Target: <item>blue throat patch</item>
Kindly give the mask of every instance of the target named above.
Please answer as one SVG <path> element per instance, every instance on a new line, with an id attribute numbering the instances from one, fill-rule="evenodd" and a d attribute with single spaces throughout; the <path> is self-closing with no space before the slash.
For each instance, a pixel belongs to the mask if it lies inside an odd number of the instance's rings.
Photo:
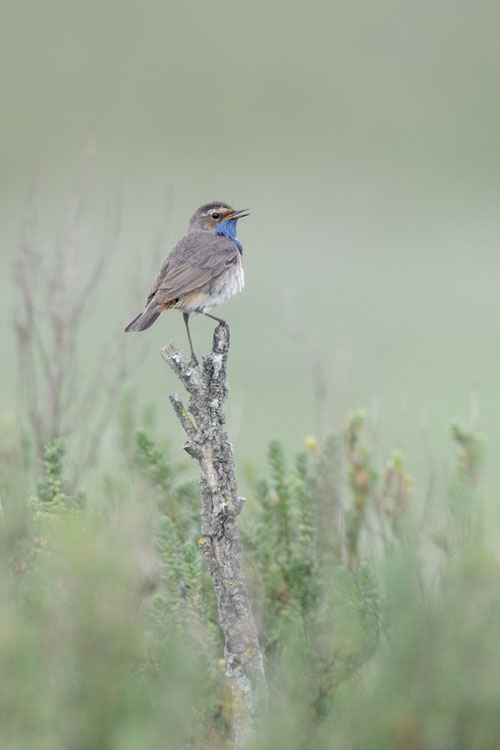
<path id="1" fill-rule="evenodd" d="M 234 242 L 238 249 L 241 255 L 243 252 L 243 248 L 236 236 L 237 228 L 237 219 L 230 219 L 221 222 L 217 225 L 216 229 L 216 233 L 220 235 L 224 236 L 230 239 Z"/>

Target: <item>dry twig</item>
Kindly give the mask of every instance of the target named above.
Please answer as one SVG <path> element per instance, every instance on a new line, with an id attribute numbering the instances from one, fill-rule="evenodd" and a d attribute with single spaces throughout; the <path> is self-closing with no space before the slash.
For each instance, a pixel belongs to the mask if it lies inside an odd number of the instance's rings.
<path id="1" fill-rule="evenodd" d="M 207 563 L 217 599 L 219 622 L 224 635 L 225 647 L 226 675 L 230 682 L 233 696 L 234 748 L 243 748 L 252 734 L 265 692 L 264 670 L 255 625 L 243 575 L 240 545 L 238 539 L 237 517 L 244 505 L 244 498 L 238 496 L 236 483 L 232 445 L 224 428 L 225 419 L 222 409 L 228 393 L 226 368 L 229 345 L 229 327 L 219 323 L 214 333 L 212 352 L 204 356 L 201 367 L 195 365 L 172 345 L 162 350 L 162 356 L 184 385 L 190 396 L 187 411 L 176 393 L 170 397 L 173 408 L 187 436 L 184 448 L 191 456 L 199 461 L 201 477 L 201 514 L 202 526 L 200 547 Z"/>
<path id="2" fill-rule="evenodd" d="M 93 149 L 89 149 L 82 162 L 75 189 L 71 197 L 68 226 L 56 243 L 41 253 L 38 231 L 39 171 L 37 163 L 33 169 L 15 269 L 18 298 L 14 321 L 18 353 L 18 379 L 22 411 L 26 413 L 35 444 L 35 458 L 41 459 L 46 443 L 57 437 L 78 437 L 76 474 L 95 460 L 103 429 L 110 417 L 124 374 L 123 360 L 117 356 L 117 345 L 112 341 L 104 350 L 85 388 L 79 385 L 78 345 L 83 319 L 115 247 L 120 224 L 120 210 L 117 202 L 108 223 L 105 238 L 93 266 L 85 276 L 78 261 L 88 254 L 90 218 L 88 200 L 94 156 Z"/>

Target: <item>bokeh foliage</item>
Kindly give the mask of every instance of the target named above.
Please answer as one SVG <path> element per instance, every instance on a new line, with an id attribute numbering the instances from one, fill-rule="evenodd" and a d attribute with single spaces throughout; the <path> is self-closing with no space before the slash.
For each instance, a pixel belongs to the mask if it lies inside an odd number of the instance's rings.
<path id="1" fill-rule="evenodd" d="M 444 419 L 460 410 L 471 382 L 479 385 L 490 456 L 499 450 L 498 381 L 498 199 L 500 173 L 498 80 L 500 3 L 490 2 L 327 2 L 179 3 L 48 0 L 43 3 L 6 3 L 1 28 L 3 119 L 0 243 L 2 382 L 0 409 L 12 409 L 17 385 L 12 316 L 27 311 L 9 270 L 19 253 L 19 228 L 30 171 L 39 158 L 41 179 L 36 256 L 50 261 L 49 248 L 61 249 L 78 188 L 71 176 L 88 139 L 98 150 L 78 260 L 84 273 L 93 267 L 116 191 L 122 193 L 124 208 L 115 257 L 88 309 L 78 360 L 70 374 L 69 404 L 97 366 L 101 349 L 137 313 L 160 262 L 182 233 L 195 206 L 216 197 L 251 208 L 252 218 L 241 227 L 248 288 L 227 308 L 232 332 L 232 403 L 245 408 L 237 460 L 261 463 L 267 436 L 278 427 L 282 443 L 270 445 L 267 477 L 253 484 L 241 522 L 247 572 L 271 686 L 271 709 L 258 748 L 302 748 L 496 748 L 498 744 L 498 562 L 493 535 L 498 474 L 495 460 L 482 472 L 483 443 L 475 431 L 454 426 L 455 468 L 443 472 Z M 102 482 L 74 481 L 73 456 L 82 457 L 69 425 L 67 444 L 49 442 L 37 482 L 29 475 L 31 434 L 20 449 L 11 417 L 0 421 L 0 745 L 10 748 L 224 748 L 229 736 L 229 710 L 214 603 L 199 548 L 196 480 L 156 438 L 147 418 L 138 437 L 130 411 L 122 410 L 119 458 L 109 448 L 112 434 L 99 429 Z M 182 319 L 173 315 L 149 331 L 143 367 L 131 367 L 138 393 L 160 392 L 165 382 L 156 351 L 172 336 L 184 342 Z M 381 404 L 383 435 L 374 447 L 361 412 L 351 414 L 341 435 L 338 426 L 348 407 L 374 400 Z M 318 444 L 311 438 L 294 462 L 287 458 L 304 433 L 319 430 L 319 423 L 336 426 L 338 436 Z M 313 407 L 310 364 L 317 355 L 330 380 Z M 434 482 L 427 488 L 419 427 L 426 415 Z M 211 329 L 197 320 L 194 348 L 204 348 Z M 101 380 L 95 389 L 109 404 L 120 389 L 103 389 Z M 385 450 L 397 430 L 406 452 Z M 33 308 L 43 328 L 46 302 Z M 166 203 L 159 242 L 152 242 Z M 141 344 L 126 340 L 133 358 Z M 34 372 L 26 366 L 21 374 L 33 383 Z M 45 409 L 43 390 L 36 404 Z"/>
<path id="2" fill-rule="evenodd" d="M 485 540 L 480 491 L 480 469 L 484 446 L 480 436 L 455 424 L 450 432 L 458 453 L 448 492 L 432 498 L 433 510 L 423 507 L 401 451 L 393 451 L 381 466 L 368 436 L 363 411 L 349 415 L 343 434 L 321 444 L 309 437 L 291 465 L 277 440 L 268 445 L 268 476 L 257 481 L 240 522 L 247 577 L 257 620 L 270 688 L 270 709 L 254 746 L 261 748 L 470 748 L 496 748 L 498 733 L 500 580 L 497 559 Z M 199 537 L 198 485 L 186 462 L 176 463 L 150 426 L 136 430 L 125 405 L 121 422 L 122 464 L 88 495 L 70 490 L 64 476 L 64 444 L 58 440 L 47 447 L 34 495 L 29 499 L 22 483 L 13 491 L 24 460 L 4 425 L 0 472 L 4 495 L 0 553 L 0 665 L 5 678 L 0 689 L 1 739 L 4 746 L 18 750 L 26 748 L 171 748 L 230 748 L 231 714 L 216 607 Z"/>

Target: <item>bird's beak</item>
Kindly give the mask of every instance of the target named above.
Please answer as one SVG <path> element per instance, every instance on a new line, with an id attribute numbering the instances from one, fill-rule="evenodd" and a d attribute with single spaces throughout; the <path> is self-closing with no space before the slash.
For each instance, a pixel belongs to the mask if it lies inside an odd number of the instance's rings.
<path id="1" fill-rule="evenodd" d="M 228 216 L 226 216 L 226 220 L 237 220 L 241 218 L 243 218 L 250 215 L 248 209 L 243 209 L 234 212 Z"/>

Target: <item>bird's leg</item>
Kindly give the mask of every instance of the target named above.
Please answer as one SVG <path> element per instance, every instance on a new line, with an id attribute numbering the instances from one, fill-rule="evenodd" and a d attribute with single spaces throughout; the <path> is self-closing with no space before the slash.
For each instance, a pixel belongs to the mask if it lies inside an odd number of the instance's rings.
<path id="1" fill-rule="evenodd" d="M 196 356 L 194 351 L 191 336 L 189 326 L 189 314 L 185 312 L 184 311 L 183 316 L 183 317 L 186 328 L 188 338 L 191 351 L 192 360 L 194 361 L 195 365 L 199 364 Z"/>
<path id="2" fill-rule="evenodd" d="M 204 315 L 226 326 L 227 326 L 227 322 L 224 320 L 218 317 L 211 314 L 205 312 Z"/>

